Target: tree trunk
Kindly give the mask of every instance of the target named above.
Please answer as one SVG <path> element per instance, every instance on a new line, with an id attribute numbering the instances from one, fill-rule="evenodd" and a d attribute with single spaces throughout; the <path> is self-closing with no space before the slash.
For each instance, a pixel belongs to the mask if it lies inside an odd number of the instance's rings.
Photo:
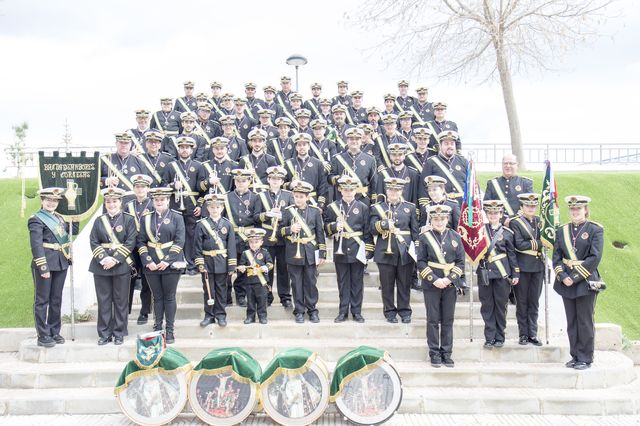
<path id="1" fill-rule="evenodd" d="M 512 153 L 517 156 L 521 170 L 526 170 L 526 162 L 523 149 L 519 120 L 517 111 L 517 107 L 513 91 L 511 73 L 500 44 L 495 46 L 497 64 L 503 95 L 510 131 Z"/>

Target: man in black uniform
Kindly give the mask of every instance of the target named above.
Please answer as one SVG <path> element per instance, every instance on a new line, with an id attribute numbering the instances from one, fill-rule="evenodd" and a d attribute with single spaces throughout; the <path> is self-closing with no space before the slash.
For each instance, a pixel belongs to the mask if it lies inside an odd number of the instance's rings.
<path id="1" fill-rule="evenodd" d="M 192 158 L 201 161 L 204 156 L 207 144 L 206 140 L 202 135 L 195 133 L 197 116 L 194 112 L 189 111 L 180 114 L 180 118 L 182 127 L 181 133 L 177 136 L 167 135 L 163 140 L 161 150 L 176 159 L 179 159 L 177 139 L 181 137 L 188 137 L 194 140 L 194 146 L 192 150 Z"/>
<path id="2" fill-rule="evenodd" d="M 294 204 L 292 192 L 281 189 L 287 174 L 286 170 L 280 166 L 272 166 L 267 169 L 269 190 L 258 193 L 259 201 L 256 206 L 255 222 L 268 232 L 264 244 L 277 268 L 269 270 L 268 277 L 270 290 L 267 295 L 267 299 L 269 306 L 274 301 L 273 292 L 274 270 L 277 271 L 277 290 L 280 302 L 285 308 L 291 307 L 291 290 L 285 252 L 285 242 L 279 231 L 282 221 L 282 215 L 284 208 Z"/>
<path id="3" fill-rule="evenodd" d="M 405 157 L 408 146 L 402 143 L 392 143 L 387 146 L 389 156 L 391 163 L 391 167 L 385 167 L 379 170 L 377 178 L 377 187 L 376 194 L 381 195 L 385 195 L 384 186 L 385 179 L 393 177 L 403 179 L 406 183 L 403 188 L 402 195 L 403 200 L 416 204 L 419 184 L 419 173 L 413 168 L 405 165 Z M 383 197 L 379 198 L 381 202 Z"/>
<path id="4" fill-rule="evenodd" d="M 313 131 L 312 135 L 313 139 L 310 145 L 310 152 L 312 156 L 322 161 L 326 171 L 329 175 L 331 172 L 331 160 L 336 154 L 336 147 L 335 142 L 325 137 L 327 124 L 323 119 L 316 119 L 311 122 L 311 127 Z"/>
<path id="5" fill-rule="evenodd" d="M 208 103 L 212 106 L 212 111 L 216 111 L 215 112 L 214 116 L 221 114 L 220 107 L 222 100 L 221 94 L 222 84 L 216 81 L 215 81 L 210 84 L 211 93 L 211 97 L 208 99 Z"/>
<path id="6" fill-rule="evenodd" d="M 198 201 L 200 197 L 203 184 L 208 178 L 202 165 L 198 160 L 192 159 L 192 153 L 195 143 L 191 137 L 185 136 L 179 136 L 176 140 L 178 151 L 179 159 L 169 164 L 165 171 L 164 180 L 165 184 L 174 189 L 174 195 L 171 199 L 171 208 L 182 213 L 186 235 L 184 250 L 185 260 L 187 264 L 187 274 L 192 275 L 198 274 L 194 261 L 194 235 L 197 220 L 201 217 L 201 206 Z"/>
<path id="7" fill-rule="evenodd" d="M 34 314 L 38 346 L 49 347 L 65 343 L 65 339 L 60 335 L 62 294 L 68 267 L 71 262 L 69 246 L 69 225 L 55 211 L 66 189 L 54 187 L 39 190 L 38 194 L 41 200 L 41 209 L 29 218 L 28 226 L 32 256 L 31 268 L 34 281 Z M 75 234 L 78 230 L 78 223 L 74 221 L 72 229 Z"/>
<path id="8" fill-rule="evenodd" d="M 399 130 L 399 134 L 405 138 L 410 145 L 411 150 L 415 149 L 416 143 L 413 136 L 414 132 L 412 125 L 413 116 L 411 112 L 405 111 L 398 114 Z"/>
<path id="9" fill-rule="evenodd" d="M 137 157 L 141 167 L 140 173 L 152 177 L 151 187 L 161 186 L 163 184 L 162 177 L 168 164 L 174 161 L 174 158 L 164 152 L 160 152 L 160 149 L 163 136 L 161 132 L 154 130 L 149 130 L 144 135 L 145 146 L 146 148 L 144 153 Z"/>
<path id="10" fill-rule="evenodd" d="M 424 128 L 414 128 L 413 136 L 415 143 L 415 150 L 406 154 L 405 163 L 417 170 L 419 174 L 421 174 L 425 163 L 428 157 L 435 154 L 435 152 L 430 150 L 428 146 L 430 135 L 429 129 Z"/>
<path id="11" fill-rule="evenodd" d="M 209 216 L 198 221 L 195 233 L 195 262 L 202 277 L 204 297 L 204 319 L 200 322 L 200 326 L 204 327 L 217 321 L 220 327 L 226 326 L 227 278 L 234 272 L 237 263 L 236 240 L 233 226 L 228 219 L 220 217 L 224 208 L 225 194 L 208 194 L 204 197 Z"/>
<path id="12" fill-rule="evenodd" d="M 146 278 L 144 275 L 144 269 L 138 251 L 138 246 L 131 254 L 131 259 L 135 268 L 135 273 L 131 274 L 131 278 L 129 288 L 129 306 L 128 313 L 131 314 L 134 291 L 137 282 L 139 282 L 141 305 L 141 309 L 137 321 L 138 325 L 146 324 L 148 320 L 148 315 L 151 311 L 151 292 Z M 132 181 L 134 187 L 135 199 L 125 205 L 124 211 L 132 216 L 135 220 L 137 232 L 140 232 L 140 223 L 143 215 L 153 210 L 153 205 L 152 200 L 147 196 L 153 180 L 150 176 L 142 174 L 132 176 Z"/>
<path id="13" fill-rule="evenodd" d="M 234 176 L 234 181 L 235 189 L 226 194 L 225 205 L 225 213 L 228 220 L 230 221 L 234 228 L 236 239 L 236 248 L 238 256 L 248 248 L 245 230 L 255 226 L 255 213 L 259 202 L 258 196 L 249 190 L 250 181 L 253 174 L 251 170 L 239 168 L 231 171 Z M 246 307 L 246 290 L 244 286 L 245 275 L 238 272 L 232 287 L 236 295 L 236 301 L 239 306 Z M 228 280 L 227 304 L 232 305 L 231 288 L 231 280 Z"/>
<path id="14" fill-rule="evenodd" d="M 169 97 L 160 98 L 161 105 L 161 109 L 153 114 L 151 118 L 150 127 L 151 129 L 155 129 L 165 134 L 178 134 L 180 126 L 180 112 L 176 111 L 172 109 L 173 102 L 173 98 Z"/>
<path id="15" fill-rule="evenodd" d="M 429 213 L 432 229 L 422 234 L 419 241 L 418 260 L 417 267 L 421 278 L 424 282 L 423 291 L 427 316 L 427 339 L 431 366 L 438 368 L 443 364 L 447 367 L 453 367 L 455 362 L 451 359 L 453 340 L 453 327 L 456 299 L 459 291 L 464 265 L 465 253 L 460 235 L 446 226 L 450 214 L 448 205 L 436 205 L 429 208 Z"/>
<path id="16" fill-rule="evenodd" d="M 131 152 L 131 137 L 126 134 L 116 134 L 116 152 L 112 154 L 106 154 L 101 157 L 101 187 L 105 188 L 110 187 L 118 187 L 125 191 L 123 202 L 126 203 L 134 198 L 133 191 L 133 185 L 130 180 L 131 175 L 138 174 L 142 170 L 138 160 Z"/>
<path id="17" fill-rule="evenodd" d="M 228 147 L 228 155 L 231 160 L 235 161 L 239 161 L 239 158 L 249 153 L 246 141 L 240 137 L 235 127 L 235 118 L 230 115 L 225 115 L 220 118 L 220 122 L 223 132 L 223 137 L 227 138 L 229 142 Z"/>
<path id="18" fill-rule="evenodd" d="M 262 103 L 263 108 L 269 109 L 274 111 L 274 116 L 273 114 L 274 119 L 284 116 L 284 110 L 282 106 L 275 100 L 276 95 L 276 91 L 274 87 L 270 85 L 263 87 L 264 96 L 264 100 Z"/>
<path id="19" fill-rule="evenodd" d="M 143 143 L 144 137 L 144 133 L 150 129 L 149 124 L 150 111 L 143 109 L 134 111 L 136 115 L 136 119 L 137 127 L 129 129 L 124 133 L 128 133 L 132 140 L 133 145 L 132 150 L 138 155 L 142 154 L 145 148 Z"/>
<path id="20" fill-rule="evenodd" d="M 303 132 L 308 134 L 312 136 L 313 134 L 311 127 L 309 125 L 311 114 L 309 110 L 303 108 L 299 108 L 295 113 L 295 118 L 298 124 L 297 129 L 298 132 Z"/>
<path id="21" fill-rule="evenodd" d="M 319 100 L 320 110 L 320 114 L 318 118 L 324 119 L 327 122 L 328 126 L 335 126 L 335 121 L 332 114 L 331 109 L 331 102 L 328 98 L 323 98 Z"/>
<path id="22" fill-rule="evenodd" d="M 595 336 L 594 311 L 598 292 L 604 290 L 598 270 L 604 247 L 603 227 L 598 223 L 588 220 L 589 216 L 588 204 L 592 200 L 587 196 L 573 195 L 564 198 L 570 210 L 570 222 L 559 228 L 556 237 L 553 254 L 553 264 L 556 275 L 554 290 L 562 296 L 567 320 L 567 330 L 570 346 L 571 360 L 566 363 L 566 367 L 578 370 L 584 370 L 590 367 L 593 361 Z"/>
<path id="23" fill-rule="evenodd" d="M 208 178 L 201 190 L 211 193 L 225 194 L 233 189 L 233 178 L 232 171 L 241 167 L 238 163 L 228 158 L 227 156 L 229 140 L 224 137 L 213 138 L 211 147 L 213 152 L 212 159 L 203 163 L 203 167 Z"/>
<path id="24" fill-rule="evenodd" d="M 339 80 L 337 84 L 338 95 L 333 97 L 331 101 L 332 101 L 332 106 L 339 104 L 343 105 L 347 107 L 351 106 L 352 102 L 351 96 L 348 93 L 348 82 L 344 80 Z"/>
<path id="25" fill-rule="evenodd" d="M 509 226 L 514 233 L 514 243 L 518 265 L 520 269 L 519 283 L 515 286 L 516 302 L 516 314 L 519 332 L 519 344 L 524 345 L 530 343 L 536 346 L 541 346 L 542 342 L 537 339 L 539 300 L 542 290 L 544 270 L 544 264 L 542 256 L 542 246 L 540 238 L 540 219 L 536 214 L 539 201 L 539 194 L 525 193 L 518 196 L 521 203 L 522 215 L 511 220 Z"/>
<path id="26" fill-rule="evenodd" d="M 276 93 L 275 102 L 283 109 L 283 113 L 291 111 L 290 102 L 289 96 L 291 95 L 291 78 L 287 76 L 282 76 L 280 80 L 281 90 Z"/>
<path id="27" fill-rule="evenodd" d="M 373 156 L 374 154 L 374 147 L 375 145 L 372 139 L 373 130 L 373 126 L 368 123 L 362 123 L 358 125 L 358 129 L 362 130 L 363 134 L 361 141 L 361 150 Z"/>
<path id="28" fill-rule="evenodd" d="M 235 126 L 240 137 L 245 140 L 248 140 L 248 135 L 252 128 L 253 128 L 258 124 L 257 120 L 252 118 L 247 112 L 246 105 L 246 99 L 242 98 L 235 98 L 235 112 L 234 116 L 235 122 Z"/>
<path id="29" fill-rule="evenodd" d="M 514 246 L 514 233 L 507 227 L 502 225 L 500 221 L 504 212 L 503 202 L 499 200 L 485 200 L 483 204 L 489 223 L 485 225 L 489 246 L 477 269 L 479 298 L 481 303 L 481 313 L 485 326 L 484 330 L 485 340 L 484 347 L 490 349 L 494 347 L 499 348 L 504 345 L 505 338 L 506 320 L 508 297 L 512 284 L 517 286 L 519 279 L 519 271 Z"/>
<path id="30" fill-rule="evenodd" d="M 311 113 L 313 119 L 321 118 L 320 104 L 322 87 L 321 83 L 314 83 L 311 85 L 312 97 L 303 103 L 303 108 L 308 109 Z"/>
<path id="31" fill-rule="evenodd" d="M 458 134 L 458 128 L 455 122 L 445 119 L 445 113 L 447 108 L 447 104 L 443 102 L 436 102 L 433 104 L 434 114 L 434 119 L 426 123 L 427 127 L 431 130 L 432 145 L 436 145 L 440 143 L 440 134 L 443 132 L 452 131 Z M 461 155 L 461 142 L 459 136 L 456 142 L 456 153 Z"/>
<path id="32" fill-rule="evenodd" d="M 374 151 L 379 171 L 384 167 L 391 167 L 391 162 L 387 154 L 388 146 L 393 143 L 401 143 L 406 144 L 408 148 L 411 148 L 407 139 L 397 131 L 397 116 L 394 114 L 389 114 L 383 117 L 384 127 L 384 131 L 375 142 Z"/>
<path id="33" fill-rule="evenodd" d="M 195 98 L 193 95 L 194 86 L 194 82 L 190 81 L 186 81 L 183 86 L 185 96 L 177 98 L 173 109 L 181 113 L 189 111 L 195 111 L 197 107 L 197 103 Z"/>
<path id="34" fill-rule="evenodd" d="M 251 188 L 253 192 L 257 193 L 265 190 L 268 186 L 266 182 L 267 178 L 267 169 L 277 164 L 276 160 L 272 155 L 265 153 L 265 143 L 267 136 L 266 131 L 259 129 L 254 129 L 249 134 L 249 143 L 252 149 L 250 154 L 242 157 L 239 162 L 241 167 L 252 171 L 252 179 Z"/>
<path id="35" fill-rule="evenodd" d="M 278 128 L 272 124 L 272 117 L 275 113 L 273 110 L 261 107 L 257 111 L 259 121 L 258 125 L 253 128 L 256 129 L 260 129 L 266 132 L 268 139 L 276 138 L 278 135 Z"/>
<path id="36" fill-rule="evenodd" d="M 275 120 L 275 123 L 278 129 L 278 136 L 269 140 L 267 144 L 267 153 L 275 157 L 280 166 L 284 166 L 286 161 L 295 155 L 295 151 L 293 139 L 289 135 L 292 123 L 290 119 L 286 117 L 280 117 Z"/>
<path id="37" fill-rule="evenodd" d="M 321 160 L 310 156 L 309 152 L 311 141 L 311 136 L 306 133 L 299 133 L 294 136 L 294 141 L 296 146 L 297 155 L 285 162 L 285 165 L 290 176 L 291 180 L 287 186 L 292 190 L 293 181 L 298 180 L 304 181 L 312 185 L 313 189 L 310 193 L 306 194 L 312 204 L 318 206 L 322 209 L 324 206 L 328 196 L 327 174 Z"/>
<path id="38" fill-rule="evenodd" d="M 421 176 L 421 183 L 428 176 L 436 175 L 447 179 L 446 189 L 448 198 L 461 204 L 464 193 L 464 188 L 467 176 L 468 162 L 465 158 L 460 155 L 455 154 L 455 144 L 458 138 L 457 133 L 450 131 L 439 134 L 440 143 L 438 155 L 434 156 L 428 158 L 423 168 Z M 420 185 L 418 196 L 419 204 L 426 205 L 428 198 L 425 185 Z"/>
<path id="39" fill-rule="evenodd" d="M 93 273 L 98 307 L 97 321 L 98 345 L 105 345 L 113 340 L 115 345 L 122 345 L 124 337 L 128 334 L 127 326 L 129 287 L 133 262 L 129 256 L 136 246 L 137 229 L 134 217 L 122 211 L 122 199 L 125 191 L 115 187 L 109 187 L 102 190 L 106 213 L 94 221 L 89 238 L 92 255 L 89 271 Z"/>
<path id="40" fill-rule="evenodd" d="M 343 322 L 348 318 L 349 310 L 355 321 L 361 323 L 365 321 L 361 313 L 364 285 L 363 280 L 365 266 L 368 258 L 372 256 L 374 248 L 373 240 L 369 231 L 369 207 L 360 201 L 355 199 L 356 190 L 358 186 L 358 179 L 345 174 L 338 181 L 338 186 L 342 195 L 341 200 L 331 203 L 325 211 L 325 225 L 328 237 L 334 237 L 334 261 L 338 283 L 339 295 L 339 313 L 333 322 Z"/>
<path id="41" fill-rule="evenodd" d="M 367 110 L 362 105 L 363 91 L 355 91 L 351 93 L 352 101 L 352 105 L 349 106 L 347 110 L 348 112 L 348 116 L 350 116 L 352 120 L 351 124 L 356 125 L 367 122 Z"/>
<path id="42" fill-rule="evenodd" d="M 413 97 L 408 95 L 409 81 L 402 79 L 398 83 L 399 96 L 395 100 L 395 107 L 396 113 L 401 114 L 402 112 L 409 111 L 410 113 L 410 108 L 414 106 L 418 101 Z"/>
<path id="43" fill-rule="evenodd" d="M 502 201 L 504 207 L 505 219 L 510 218 L 516 215 L 520 208 L 519 194 L 533 192 L 533 181 L 529 178 L 518 176 L 518 164 L 516 156 L 512 154 L 506 154 L 502 159 L 502 176 L 496 177 L 488 181 L 484 196 L 484 200 L 498 200 Z M 508 226 L 508 220 L 504 224 Z"/>
<path id="44" fill-rule="evenodd" d="M 333 185 L 336 189 L 336 198 L 340 199 L 341 196 L 337 190 L 338 179 L 342 176 L 346 174 L 353 177 L 358 181 L 358 185 L 356 189 L 356 199 L 369 206 L 375 196 L 376 190 L 376 169 L 375 158 L 371 155 L 361 151 L 361 141 L 363 133 L 361 129 L 353 127 L 346 131 L 347 149 L 333 157 L 331 161 L 331 173 L 329 177 L 329 183 Z"/>
<path id="45" fill-rule="evenodd" d="M 316 305 L 318 300 L 317 279 L 316 275 L 317 267 L 326 261 L 326 248 L 321 209 L 308 204 L 309 193 L 313 190 L 313 186 L 306 182 L 298 180 L 293 182 L 292 189 L 295 205 L 284 209 L 281 231 L 281 235 L 286 238 L 286 257 L 292 286 L 294 302 L 294 314 L 296 323 L 303 323 L 305 311 L 309 316 L 310 322 L 315 323 L 320 321 Z"/>
<path id="46" fill-rule="evenodd" d="M 298 112 L 302 110 L 302 102 L 303 98 L 302 95 L 294 91 L 289 97 L 290 103 L 290 108 L 287 114 L 287 116 L 293 120 L 296 127 L 299 128 L 299 125 L 297 121 L 297 116 Z"/>
<path id="47" fill-rule="evenodd" d="M 195 123 L 195 128 L 194 132 L 204 138 L 206 143 L 204 156 L 208 153 L 210 148 L 211 139 L 222 135 L 222 130 L 219 124 L 211 118 L 211 106 L 208 102 L 203 102 L 198 104 L 197 115 L 197 119 Z"/>
<path id="48" fill-rule="evenodd" d="M 425 87 L 419 87 L 416 91 L 418 95 L 417 103 L 416 101 L 412 107 L 408 108 L 414 114 L 414 125 L 420 127 L 426 126 L 426 123 L 435 119 L 435 116 L 433 110 L 433 104 L 427 101 L 428 89 Z"/>
<path id="49" fill-rule="evenodd" d="M 370 212 L 370 232 L 377 237 L 374 255 L 374 260 L 378 265 L 382 290 L 383 312 L 387 321 L 391 323 L 397 323 L 397 314 L 401 317 L 402 323 L 410 323 L 412 311 L 410 304 L 410 282 L 409 278 L 415 266 L 415 242 L 419 238 L 415 204 L 402 200 L 401 196 L 406 180 L 392 177 L 385 181 L 386 201 L 372 205 Z M 394 289 L 396 290 L 397 306 L 394 302 Z"/>
<path id="50" fill-rule="evenodd" d="M 346 149 L 346 131 L 349 129 L 354 127 L 353 125 L 346 122 L 347 112 L 347 106 L 340 103 L 333 105 L 331 109 L 333 118 L 336 142 L 337 146 L 337 151 L 340 152 Z"/>
<path id="51" fill-rule="evenodd" d="M 447 181 L 446 179 L 440 176 L 433 175 L 425 177 L 424 183 L 426 186 L 428 194 L 428 198 L 426 204 L 419 206 L 419 224 L 421 228 L 426 227 L 430 227 L 430 219 L 428 213 L 428 207 L 435 205 L 447 205 L 450 209 L 450 213 L 447 225 L 450 229 L 457 230 L 460 217 L 460 207 L 458 203 L 447 199 L 446 191 L 445 189 Z"/>
<path id="52" fill-rule="evenodd" d="M 262 108 L 262 101 L 255 97 L 257 87 L 255 83 L 249 82 L 244 85 L 245 89 L 246 103 L 246 111 L 248 116 L 253 120 L 257 120 L 258 110 Z"/>
<path id="53" fill-rule="evenodd" d="M 396 98 L 393 94 L 389 93 L 384 95 L 384 109 L 381 113 L 381 118 L 384 118 L 384 116 L 392 114 L 397 115 L 398 110 L 395 104 L 396 102 Z"/>

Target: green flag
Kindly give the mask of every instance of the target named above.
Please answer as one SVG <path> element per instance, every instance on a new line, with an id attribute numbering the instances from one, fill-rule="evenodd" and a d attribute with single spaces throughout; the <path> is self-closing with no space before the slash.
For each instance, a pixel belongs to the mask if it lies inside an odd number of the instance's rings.
<path id="1" fill-rule="evenodd" d="M 556 229 L 559 225 L 559 209 L 557 201 L 558 196 L 555 179 L 551 167 L 550 160 L 545 161 L 545 172 L 542 189 L 540 206 L 541 228 L 541 240 L 544 246 L 553 250 L 556 234 Z"/>

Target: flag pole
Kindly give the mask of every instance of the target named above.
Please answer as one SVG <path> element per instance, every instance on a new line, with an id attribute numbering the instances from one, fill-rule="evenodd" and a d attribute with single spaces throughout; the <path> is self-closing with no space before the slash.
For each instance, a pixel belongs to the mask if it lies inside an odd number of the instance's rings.
<path id="1" fill-rule="evenodd" d="M 545 269 L 544 286 L 545 310 L 545 334 L 546 344 L 549 345 L 549 289 L 548 289 L 550 281 L 550 269 L 548 265 L 548 259 L 547 250 L 546 246 L 543 250 L 544 254 Z"/>
<path id="2" fill-rule="evenodd" d="M 473 318 L 474 314 L 473 309 L 473 297 L 474 279 L 473 264 L 471 264 L 471 274 L 469 282 L 470 282 L 469 289 L 469 326 L 470 338 L 470 342 L 473 342 Z"/>
<path id="3" fill-rule="evenodd" d="M 75 342 L 75 312 L 74 289 L 74 276 L 73 253 L 73 218 L 69 218 L 68 225 L 69 223 L 69 255 L 71 262 L 69 266 L 70 272 L 69 280 L 70 288 L 70 301 L 71 309 L 70 313 L 71 323 L 71 340 Z"/>

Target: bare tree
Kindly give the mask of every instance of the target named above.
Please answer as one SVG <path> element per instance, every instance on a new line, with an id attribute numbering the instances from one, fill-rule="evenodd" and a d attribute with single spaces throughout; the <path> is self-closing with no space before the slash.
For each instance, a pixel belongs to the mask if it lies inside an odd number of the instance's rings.
<path id="1" fill-rule="evenodd" d="M 386 61 L 419 76 L 427 74 L 439 79 L 477 79 L 482 83 L 498 77 L 501 85 L 510 131 L 512 150 L 524 163 L 522 139 L 511 75 L 533 70 L 547 70 L 563 54 L 597 35 L 597 28 L 605 18 L 605 8 L 615 0 L 366 0 L 353 16 L 347 15 L 347 19 L 355 19 L 363 29 L 381 35 L 381 41 L 371 48 L 376 52 L 383 52 Z"/>
<path id="2" fill-rule="evenodd" d="M 28 123 L 24 122 L 21 124 L 12 126 L 14 133 L 14 142 L 6 147 L 4 149 L 7 156 L 10 160 L 11 166 L 16 167 L 16 176 L 22 176 L 22 170 L 28 161 L 33 158 L 31 154 L 27 153 L 25 140 L 27 135 L 27 131 L 29 128 Z"/>
<path id="3" fill-rule="evenodd" d="M 68 121 L 65 117 L 65 121 L 64 126 L 65 131 L 62 137 L 62 141 L 64 146 L 64 152 L 70 152 L 70 149 L 72 137 L 70 130 L 70 127 L 68 123 Z"/>

